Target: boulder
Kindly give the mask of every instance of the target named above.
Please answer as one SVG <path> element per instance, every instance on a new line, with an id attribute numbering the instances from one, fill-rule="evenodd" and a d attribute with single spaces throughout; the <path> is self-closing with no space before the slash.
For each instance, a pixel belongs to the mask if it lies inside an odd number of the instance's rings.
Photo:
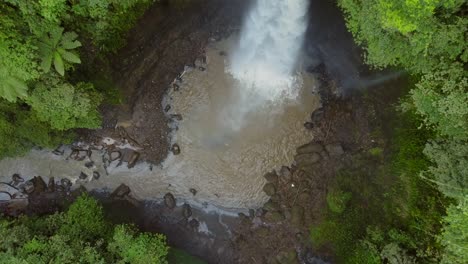
<path id="1" fill-rule="evenodd" d="M 278 208 L 280 208 L 278 204 L 271 200 L 270 200 L 264 204 L 263 209 L 267 211 L 276 211 L 280 209 Z"/>
<path id="2" fill-rule="evenodd" d="M 323 146 L 319 143 L 315 142 L 311 142 L 307 144 L 301 146 L 296 149 L 297 154 L 315 153 L 319 153 L 323 151 Z"/>
<path id="3" fill-rule="evenodd" d="M 100 173 L 97 171 L 93 171 L 93 179 L 98 180 L 100 177 Z"/>
<path id="4" fill-rule="evenodd" d="M 37 193 L 41 193 L 46 191 L 47 189 L 47 185 L 41 176 L 36 176 L 31 180 L 34 186 L 34 192 Z"/>
<path id="5" fill-rule="evenodd" d="M 270 211 L 265 214 L 265 218 L 267 221 L 274 222 L 279 222 L 284 220 L 285 218 L 283 214 L 281 212 L 277 211 Z"/>
<path id="6" fill-rule="evenodd" d="M 114 161 L 118 159 L 122 156 L 122 153 L 119 151 L 112 151 L 109 155 L 109 157 L 110 161 Z"/>
<path id="7" fill-rule="evenodd" d="M 192 229 L 197 230 L 200 224 L 198 220 L 194 219 L 192 219 L 189 221 L 189 225 Z"/>
<path id="8" fill-rule="evenodd" d="M 278 264 L 295 264 L 299 263 L 299 262 L 296 251 L 294 250 L 286 251 L 286 250 L 281 252 L 276 256 L 276 260 Z"/>
<path id="9" fill-rule="evenodd" d="M 292 174 L 290 168 L 286 166 L 282 166 L 280 170 L 280 174 L 282 178 L 286 180 L 288 182 L 292 180 Z"/>
<path id="10" fill-rule="evenodd" d="M 88 161 L 90 162 L 86 162 L 85 165 L 86 168 L 92 168 L 94 166 L 94 162 L 92 161 Z"/>
<path id="11" fill-rule="evenodd" d="M 189 190 L 190 194 L 191 192 L 194 197 L 197 193 L 197 190 L 193 188 L 190 188 Z"/>
<path id="12" fill-rule="evenodd" d="M 267 183 L 263 188 L 263 190 L 268 196 L 272 196 L 273 195 L 276 193 L 276 189 L 274 184 L 272 183 Z"/>
<path id="13" fill-rule="evenodd" d="M 182 115 L 180 114 L 172 114 L 169 116 L 173 119 L 174 119 L 178 121 L 182 121 L 183 119 Z"/>
<path id="14" fill-rule="evenodd" d="M 300 205 L 296 205 L 292 207 L 291 212 L 291 224 L 297 227 L 300 227 L 304 222 L 304 211 L 303 207 L 299 206 Z"/>
<path id="15" fill-rule="evenodd" d="M 314 124 L 311 122 L 306 122 L 305 124 L 304 122 L 304 127 L 309 130 L 313 129 L 314 128 Z"/>
<path id="16" fill-rule="evenodd" d="M 166 113 L 170 111 L 171 107 L 170 105 L 166 105 L 166 108 L 165 106 L 164 110 Z"/>
<path id="17" fill-rule="evenodd" d="M 308 153 L 304 154 L 300 154 L 295 156 L 294 159 L 297 165 L 302 167 L 314 164 L 320 161 L 321 159 L 321 158 L 320 154 L 316 153 Z"/>
<path id="18" fill-rule="evenodd" d="M 333 144 L 329 144 L 325 146 L 325 148 L 328 153 L 331 157 L 336 157 L 340 156 L 344 154 L 344 151 L 342 145 L 339 143 L 335 143 Z"/>
<path id="19" fill-rule="evenodd" d="M 54 177 L 50 177 L 47 185 L 47 188 L 49 192 L 54 192 L 55 190 L 55 181 Z"/>
<path id="20" fill-rule="evenodd" d="M 268 182 L 275 183 L 278 181 L 278 174 L 277 176 L 276 172 L 269 172 L 265 174 L 264 177 Z"/>
<path id="21" fill-rule="evenodd" d="M 164 203 L 167 208 L 172 209 L 176 207 L 176 200 L 174 196 L 170 193 L 166 193 L 164 197 Z"/>
<path id="22" fill-rule="evenodd" d="M 322 121 L 325 115 L 325 112 L 323 108 L 317 108 L 311 115 L 311 122 L 316 123 L 318 123 Z"/>
<path id="23" fill-rule="evenodd" d="M 188 218 L 192 216 L 192 212 L 191 207 L 190 205 L 185 203 L 182 207 L 182 214 L 184 218 Z"/>
<path id="24" fill-rule="evenodd" d="M 140 153 L 135 151 L 133 151 L 130 156 L 127 166 L 127 168 L 131 169 L 132 168 L 135 166 L 140 156 Z"/>
<path id="25" fill-rule="evenodd" d="M 84 180 L 89 176 L 83 172 L 81 172 L 79 176 L 80 181 L 81 180 Z"/>
<path id="26" fill-rule="evenodd" d="M 172 151 L 174 155 L 179 155 L 181 152 L 180 148 L 178 144 L 173 144 L 171 148 L 171 152 Z"/>
<path id="27" fill-rule="evenodd" d="M 34 185 L 32 181 L 27 181 L 21 186 L 21 190 L 25 193 L 27 194 L 31 194 L 34 190 Z"/>
<path id="28" fill-rule="evenodd" d="M 12 175 L 12 183 L 13 185 L 17 185 L 23 182 L 24 182 L 24 180 L 20 175 L 15 173 L 15 174 Z"/>
<path id="29" fill-rule="evenodd" d="M 122 184 L 117 187 L 111 194 L 111 197 L 116 198 L 123 198 L 128 195 L 131 191 L 129 187 L 129 186 L 126 185 L 122 183 Z"/>

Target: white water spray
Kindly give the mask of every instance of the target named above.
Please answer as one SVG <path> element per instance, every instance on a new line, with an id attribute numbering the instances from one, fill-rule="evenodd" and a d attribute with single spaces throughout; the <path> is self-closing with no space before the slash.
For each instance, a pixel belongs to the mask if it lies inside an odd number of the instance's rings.
<path id="1" fill-rule="evenodd" d="M 259 99 L 275 101 L 284 98 L 295 99 L 298 93 L 297 86 L 300 86 L 300 77 L 295 74 L 296 62 L 298 58 L 307 26 L 306 15 L 308 7 L 308 0 L 258 0 L 252 8 L 247 17 L 241 32 L 239 47 L 232 54 L 229 72 L 241 82 L 241 93 L 246 93 L 250 96 L 255 96 Z"/>

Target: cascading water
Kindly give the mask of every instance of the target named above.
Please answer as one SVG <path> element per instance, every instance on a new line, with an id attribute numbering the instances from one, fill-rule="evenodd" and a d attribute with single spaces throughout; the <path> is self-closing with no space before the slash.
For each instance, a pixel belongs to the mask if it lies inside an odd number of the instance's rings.
<path id="1" fill-rule="evenodd" d="M 300 78 L 295 73 L 296 62 L 300 51 L 307 26 L 306 15 L 308 7 L 308 0 L 258 0 L 249 13 L 242 29 L 238 48 L 232 54 L 229 72 L 241 83 L 240 88 L 250 95 L 257 96 L 261 99 L 275 101 L 281 98 L 295 99 L 298 94 L 298 83 Z"/>

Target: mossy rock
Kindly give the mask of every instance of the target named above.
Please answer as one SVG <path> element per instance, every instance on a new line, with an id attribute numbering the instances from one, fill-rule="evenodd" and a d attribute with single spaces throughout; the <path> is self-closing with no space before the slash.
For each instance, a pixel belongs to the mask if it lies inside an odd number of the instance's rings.
<path id="1" fill-rule="evenodd" d="M 269 196 L 273 196 L 276 192 L 276 188 L 274 184 L 272 183 L 268 183 L 263 187 L 263 191 Z"/>
<path id="2" fill-rule="evenodd" d="M 283 251 L 279 253 L 276 257 L 276 262 L 279 264 L 295 264 L 299 263 L 299 262 L 296 251 L 295 250 L 291 250 L 289 251 Z"/>

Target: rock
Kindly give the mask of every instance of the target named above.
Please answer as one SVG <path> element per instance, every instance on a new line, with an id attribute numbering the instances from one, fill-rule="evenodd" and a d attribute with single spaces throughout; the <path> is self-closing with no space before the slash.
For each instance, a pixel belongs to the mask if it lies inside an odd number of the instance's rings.
<path id="1" fill-rule="evenodd" d="M 178 91 L 180 88 L 180 86 L 178 84 L 174 83 L 173 85 L 173 89 L 174 91 Z"/>
<path id="2" fill-rule="evenodd" d="M 219 54 L 221 56 L 227 56 L 227 52 L 223 51 L 220 51 Z"/>
<path id="3" fill-rule="evenodd" d="M 179 155 L 181 151 L 180 148 L 178 144 L 173 144 L 171 148 L 171 152 L 172 151 L 174 155 Z"/>
<path id="4" fill-rule="evenodd" d="M 90 162 L 86 162 L 85 165 L 86 168 L 90 168 L 94 166 L 94 162 L 92 161 L 88 161 Z"/>
<path id="5" fill-rule="evenodd" d="M 304 122 L 304 127 L 309 130 L 313 129 L 314 128 L 314 124 L 311 122 L 306 122 L 305 124 Z"/>
<path id="6" fill-rule="evenodd" d="M 300 205 L 296 205 L 292 207 L 291 212 L 291 224 L 297 227 L 299 227 L 303 224 L 304 220 L 304 211 L 303 207 L 299 206 Z"/>
<path id="7" fill-rule="evenodd" d="M 255 210 L 253 209 L 249 209 L 249 216 L 251 219 L 255 217 Z"/>
<path id="8" fill-rule="evenodd" d="M 308 166 L 316 163 L 320 161 L 321 160 L 321 156 L 317 153 L 307 153 L 309 154 L 304 154 L 296 155 L 294 158 L 296 165 L 301 166 Z"/>
<path id="9" fill-rule="evenodd" d="M 183 82 L 183 79 L 179 76 L 178 76 L 174 79 L 179 82 Z"/>
<path id="10" fill-rule="evenodd" d="M 182 214 L 184 218 L 188 218 L 192 216 L 192 212 L 191 207 L 190 205 L 185 203 L 182 208 Z"/>
<path id="11" fill-rule="evenodd" d="M 176 202 L 175 198 L 171 193 L 167 193 L 166 195 L 165 193 L 164 200 L 164 204 L 170 209 L 172 209 L 176 207 Z"/>
<path id="12" fill-rule="evenodd" d="M 112 192 L 111 197 L 116 198 L 123 198 L 131 192 L 130 187 L 122 183 Z"/>
<path id="13" fill-rule="evenodd" d="M 255 211 L 255 216 L 257 217 L 261 217 L 265 215 L 266 212 L 267 211 L 262 208 L 260 208 Z"/>
<path id="14" fill-rule="evenodd" d="M 114 161 L 118 159 L 122 156 L 122 153 L 119 151 L 112 151 L 109 155 L 110 161 Z"/>
<path id="15" fill-rule="evenodd" d="M 100 177 L 100 173 L 97 171 L 93 171 L 93 179 L 98 180 Z"/>
<path id="16" fill-rule="evenodd" d="M 197 68 L 201 71 L 205 71 L 206 69 L 207 68 L 201 66 Z"/>
<path id="17" fill-rule="evenodd" d="M 190 188 L 189 190 L 192 194 L 194 197 L 197 193 L 197 190 L 193 188 Z"/>
<path id="18" fill-rule="evenodd" d="M 268 182 L 275 183 L 278 181 L 278 174 L 277 176 L 276 172 L 269 172 L 265 174 L 264 177 Z"/>
<path id="19" fill-rule="evenodd" d="M 280 209 L 278 208 L 280 208 L 278 204 L 271 200 L 270 200 L 264 204 L 263 209 L 267 211 L 276 211 Z"/>
<path id="20" fill-rule="evenodd" d="M 268 183 L 263 187 L 263 191 L 269 196 L 271 196 L 275 194 L 276 193 L 276 189 L 273 183 Z"/>
<path id="21" fill-rule="evenodd" d="M 311 122 L 315 124 L 316 124 L 323 120 L 325 113 L 324 109 L 322 108 L 317 108 L 311 115 Z"/>
<path id="22" fill-rule="evenodd" d="M 49 192 L 54 192 L 55 190 L 55 181 L 54 177 L 50 177 L 47 185 L 47 188 Z"/>
<path id="23" fill-rule="evenodd" d="M 194 219 L 192 219 L 189 221 L 189 225 L 192 229 L 197 230 L 200 224 L 198 220 Z"/>
<path id="24" fill-rule="evenodd" d="M 18 185 L 20 183 L 24 182 L 24 180 L 20 175 L 15 173 L 15 174 L 12 175 L 12 184 L 14 185 Z"/>
<path id="25" fill-rule="evenodd" d="M 47 189 L 47 185 L 41 176 L 36 176 L 31 180 L 34 186 L 34 192 L 37 193 L 41 193 L 46 191 Z"/>
<path id="26" fill-rule="evenodd" d="M 87 150 L 77 149 L 73 149 L 69 157 L 75 160 L 80 161 L 84 160 L 85 158 L 89 156 L 89 152 Z"/>
<path id="27" fill-rule="evenodd" d="M 81 172 L 79 176 L 79 179 L 84 180 L 89 176 L 83 172 Z"/>
<path id="28" fill-rule="evenodd" d="M 61 156 L 62 155 L 64 155 L 65 149 L 63 145 L 61 145 L 58 147 L 53 151 L 52 152 L 53 154 Z"/>
<path id="29" fill-rule="evenodd" d="M 166 105 L 166 107 L 164 109 L 165 112 L 169 112 L 171 108 L 171 106 L 170 105 Z"/>
<path id="30" fill-rule="evenodd" d="M 140 153 L 135 151 L 134 150 L 131 154 L 130 158 L 127 165 L 127 168 L 131 169 L 132 168 L 135 166 L 140 156 Z"/>
<path id="31" fill-rule="evenodd" d="M 172 114 L 169 116 L 173 119 L 174 119 L 178 121 L 182 121 L 183 120 L 182 115 L 178 114 Z"/>
<path id="32" fill-rule="evenodd" d="M 21 188 L 23 192 L 27 194 L 32 194 L 30 193 L 34 192 L 34 185 L 32 181 L 26 181 L 22 186 Z"/>
<path id="33" fill-rule="evenodd" d="M 269 232 L 270 233 L 268 228 L 263 226 L 262 226 L 255 230 L 255 231 L 258 236 L 263 238 L 264 237 L 265 237 L 269 236 Z"/>
<path id="34" fill-rule="evenodd" d="M 319 143 L 315 142 L 311 142 L 307 144 L 301 146 L 296 149 L 297 154 L 318 153 L 319 153 L 323 151 L 323 146 Z"/>
<path id="35" fill-rule="evenodd" d="M 71 181 L 67 178 L 62 178 L 61 180 L 61 184 L 65 189 L 69 189 L 72 185 Z"/>
<path id="36" fill-rule="evenodd" d="M 271 222 L 279 222 L 284 220 L 286 218 L 280 213 L 282 212 L 276 211 L 270 211 L 266 213 L 265 216 L 266 219 Z"/>
<path id="37" fill-rule="evenodd" d="M 305 192 L 301 193 L 298 197 L 298 201 L 301 203 L 310 203 L 312 198 L 312 197 L 309 192 Z"/>
<path id="38" fill-rule="evenodd" d="M 329 144 L 325 146 L 325 148 L 329 155 L 333 157 L 337 157 L 343 155 L 344 153 L 344 151 L 341 144 L 339 143 L 335 143 L 333 144 Z"/>
<path id="39" fill-rule="evenodd" d="M 287 181 L 290 181 L 292 178 L 292 174 L 290 168 L 286 166 L 282 166 L 280 170 L 280 173 L 281 177 Z"/>
<path id="40" fill-rule="evenodd" d="M 288 251 L 283 251 L 279 253 L 276 257 L 277 263 L 280 264 L 295 264 L 299 263 L 299 261 L 297 257 L 297 254 L 295 250 L 292 250 Z"/>

